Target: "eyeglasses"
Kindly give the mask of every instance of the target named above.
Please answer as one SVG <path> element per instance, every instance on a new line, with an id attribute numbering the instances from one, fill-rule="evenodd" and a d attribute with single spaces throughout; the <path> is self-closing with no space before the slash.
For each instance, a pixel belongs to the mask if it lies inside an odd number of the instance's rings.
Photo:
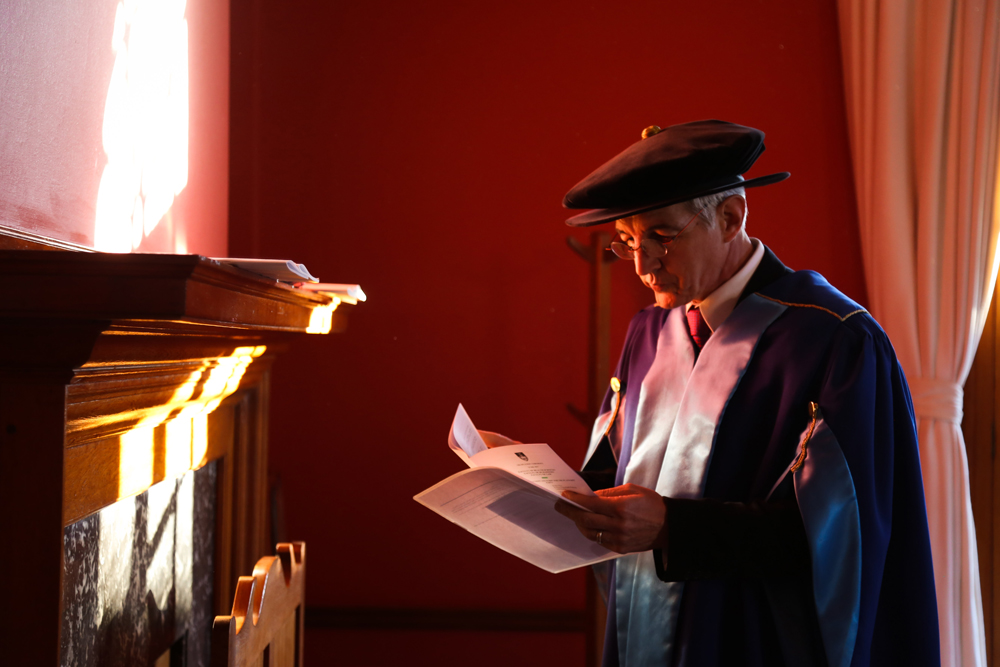
<path id="1" fill-rule="evenodd" d="M 648 258 L 654 259 L 663 257 L 667 255 L 669 247 L 691 224 L 700 214 L 704 208 L 696 212 L 678 232 L 670 238 L 665 240 L 656 240 L 649 238 L 644 239 L 639 242 L 638 248 L 635 248 L 622 241 L 618 241 L 610 243 L 609 249 L 622 259 L 629 260 L 634 260 L 637 250 L 641 250 Z"/>

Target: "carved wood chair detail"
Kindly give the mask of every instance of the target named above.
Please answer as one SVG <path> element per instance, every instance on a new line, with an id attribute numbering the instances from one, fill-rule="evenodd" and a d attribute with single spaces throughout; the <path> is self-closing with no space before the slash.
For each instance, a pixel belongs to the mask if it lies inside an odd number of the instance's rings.
<path id="1" fill-rule="evenodd" d="M 212 641 L 212 667 L 302 667 L 305 572 L 305 542 L 278 543 L 276 549 L 277 555 L 261 558 L 254 568 L 252 576 L 240 576 L 237 584 L 231 616 L 217 616 L 214 623 Z"/>

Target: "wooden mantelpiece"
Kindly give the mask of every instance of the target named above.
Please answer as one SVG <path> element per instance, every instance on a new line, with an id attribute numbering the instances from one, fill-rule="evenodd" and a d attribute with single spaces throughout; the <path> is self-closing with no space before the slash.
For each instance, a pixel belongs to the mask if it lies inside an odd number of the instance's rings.
<path id="1" fill-rule="evenodd" d="M 119 320 L 134 323 L 146 321 L 200 324 L 264 331 L 307 332 L 312 325 L 320 333 L 316 312 L 332 311 L 329 297 L 292 288 L 197 255 L 135 254 L 128 255 L 43 251 L 0 251 L 0 317 L 71 321 Z"/>
<path id="2" fill-rule="evenodd" d="M 236 573 L 247 571 L 271 546 L 267 533 L 266 438 L 269 369 L 275 357 L 296 335 L 343 330 L 348 307 L 326 296 L 298 290 L 192 255 L 115 255 L 61 251 L 5 250 L 0 251 L 0 572 L 0 637 L 5 664 L 58 665 L 64 598 L 62 587 L 64 527 L 148 488 L 216 460 L 217 476 L 214 576 L 215 613 L 223 613 L 232 597 Z"/>

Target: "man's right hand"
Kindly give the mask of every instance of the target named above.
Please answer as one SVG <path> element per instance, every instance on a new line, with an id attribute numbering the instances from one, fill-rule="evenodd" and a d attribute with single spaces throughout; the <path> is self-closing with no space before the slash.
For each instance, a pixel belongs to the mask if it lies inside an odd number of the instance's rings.
<path id="1" fill-rule="evenodd" d="M 662 496 L 650 489 L 629 483 L 625 485 L 597 491 L 595 496 L 588 496 L 568 491 L 563 491 L 563 496 L 586 508 L 588 512 L 561 501 L 556 503 L 555 509 L 575 522 L 582 535 L 609 549 L 622 554 L 640 552 L 655 548 L 664 548 L 666 535 L 666 507 Z"/>

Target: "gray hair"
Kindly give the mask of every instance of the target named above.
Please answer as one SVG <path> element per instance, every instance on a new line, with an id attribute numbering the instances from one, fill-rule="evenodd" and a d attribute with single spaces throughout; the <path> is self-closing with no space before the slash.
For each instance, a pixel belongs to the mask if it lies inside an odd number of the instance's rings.
<path id="1" fill-rule="evenodd" d="M 689 201 L 692 212 L 699 213 L 702 218 L 707 222 L 714 222 L 714 215 L 719 205 L 729 197 L 735 195 L 739 195 L 745 197 L 745 189 L 743 186 L 717 193 L 699 197 Z"/>

